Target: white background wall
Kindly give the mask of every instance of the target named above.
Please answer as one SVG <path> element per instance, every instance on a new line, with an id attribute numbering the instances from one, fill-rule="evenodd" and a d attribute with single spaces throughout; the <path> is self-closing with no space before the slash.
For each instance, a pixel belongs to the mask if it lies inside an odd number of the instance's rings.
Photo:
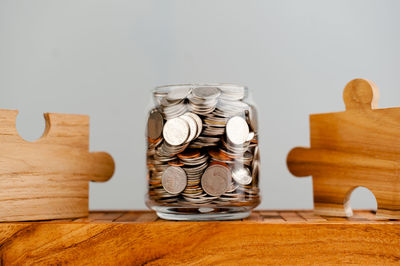
<path id="1" fill-rule="evenodd" d="M 145 149 L 144 134 L 146 109 L 149 105 L 151 88 L 162 84 L 196 82 L 229 82 L 248 85 L 259 108 L 262 161 L 262 208 L 312 208 L 312 178 L 294 178 L 286 169 L 285 158 L 292 146 L 309 145 L 308 114 L 344 110 L 341 91 L 349 80 L 360 77 L 374 80 L 381 89 L 380 107 L 400 106 L 400 28 L 400 1 L 207 1 L 179 1 L 67 0 L 38 0 L 32 1 L 0 0 L 0 108 L 20 109 L 17 125 L 20 135 L 29 140 L 34 140 L 42 134 L 44 127 L 43 112 L 85 113 L 91 115 L 91 151 L 104 150 L 113 154 L 117 167 L 115 175 L 108 183 L 91 184 L 90 207 L 94 209 L 121 209 L 144 208 L 145 180 Z M 373 209 L 377 205 L 369 191 L 358 189 L 352 195 L 352 207 Z"/>

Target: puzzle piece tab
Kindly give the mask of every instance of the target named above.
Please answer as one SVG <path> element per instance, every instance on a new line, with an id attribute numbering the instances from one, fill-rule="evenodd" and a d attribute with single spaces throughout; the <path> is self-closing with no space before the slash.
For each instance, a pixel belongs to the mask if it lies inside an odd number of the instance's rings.
<path id="1" fill-rule="evenodd" d="M 313 184 L 315 212 L 321 215 L 336 216 L 352 216 L 352 211 L 349 205 L 350 196 L 353 190 L 360 186 L 368 188 L 376 197 L 378 209 L 376 217 L 395 219 L 400 219 L 400 108 L 377 109 L 377 104 L 379 97 L 379 90 L 373 82 L 363 79 L 355 79 L 347 84 L 344 90 L 343 97 L 346 107 L 346 111 L 342 112 L 310 115 L 310 136 L 311 148 L 295 148 L 288 154 L 287 163 L 290 172 L 296 176 L 313 176 Z"/>
<path id="2" fill-rule="evenodd" d="M 81 217 L 88 216 L 89 181 L 105 182 L 112 177 L 114 170 L 114 161 L 109 154 L 102 152 L 89 153 L 89 117 L 85 115 L 76 115 L 48 113 L 44 114 L 46 126 L 43 136 L 35 142 L 27 142 L 19 136 L 15 126 L 18 110 L 0 110 L 0 221 L 42 220 Z"/>

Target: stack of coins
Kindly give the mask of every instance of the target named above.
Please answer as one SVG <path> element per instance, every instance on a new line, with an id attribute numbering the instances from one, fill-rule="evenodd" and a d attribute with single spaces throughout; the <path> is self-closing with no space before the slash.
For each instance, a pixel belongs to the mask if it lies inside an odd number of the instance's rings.
<path id="1" fill-rule="evenodd" d="M 233 85 L 180 85 L 160 88 L 154 92 L 156 107 L 149 112 L 147 131 L 148 148 L 147 157 L 149 199 L 157 204 L 168 206 L 256 206 L 260 200 L 258 184 L 259 180 L 259 160 L 257 115 L 255 108 L 244 101 L 247 91 L 245 87 Z"/>

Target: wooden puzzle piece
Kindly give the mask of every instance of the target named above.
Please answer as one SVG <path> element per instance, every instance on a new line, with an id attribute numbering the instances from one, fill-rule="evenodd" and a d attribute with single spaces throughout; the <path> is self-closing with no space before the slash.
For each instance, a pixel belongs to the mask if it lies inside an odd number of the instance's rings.
<path id="1" fill-rule="evenodd" d="M 373 82 L 363 79 L 355 79 L 347 84 L 344 90 L 343 99 L 347 109 L 343 112 L 310 115 L 310 136 L 311 148 L 295 148 L 288 153 L 287 164 L 290 171 L 294 176 L 313 176 L 314 204 L 315 212 L 321 215 L 336 216 L 352 216 L 352 211 L 349 205 L 350 196 L 353 190 L 360 186 L 368 188 L 375 196 L 377 203 L 377 218 L 400 219 L 400 213 L 400 116 L 400 108 L 377 109 L 379 94 L 378 89 Z"/>
<path id="2" fill-rule="evenodd" d="M 21 138 L 16 129 L 15 125 L 18 111 L 14 110 L 0 110 L 0 221 L 12 221 L 53 219 L 83 217 L 88 215 L 88 197 L 89 181 L 104 182 L 112 177 L 114 170 L 114 161 L 109 154 L 102 152 L 89 153 L 89 117 L 85 115 L 79 115 L 48 113 L 44 114 L 46 126 L 43 136 L 34 142 L 28 142 Z"/>

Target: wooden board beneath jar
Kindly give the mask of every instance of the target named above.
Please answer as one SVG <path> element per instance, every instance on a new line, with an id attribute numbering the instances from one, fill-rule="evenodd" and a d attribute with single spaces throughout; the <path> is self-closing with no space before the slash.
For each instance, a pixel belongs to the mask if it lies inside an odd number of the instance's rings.
<path id="1" fill-rule="evenodd" d="M 372 211 L 355 211 L 352 218 L 321 217 L 308 210 L 304 211 L 254 211 L 249 218 L 240 221 L 206 222 L 173 222 L 159 219 L 154 212 L 144 211 L 123 211 L 91 212 L 88 218 L 36 222 L 0 223 L 0 256 L 2 265 L 17 264 L 111 264 L 115 265 L 124 264 L 194 264 L 198 265 L 223 263 L 228 264 L 296 264 L 322 263 L 339 264 L 349 263 L 362 264 L 385 264 L 398 262 L 400 251 L 400 221 L 378 221 Z"/>

